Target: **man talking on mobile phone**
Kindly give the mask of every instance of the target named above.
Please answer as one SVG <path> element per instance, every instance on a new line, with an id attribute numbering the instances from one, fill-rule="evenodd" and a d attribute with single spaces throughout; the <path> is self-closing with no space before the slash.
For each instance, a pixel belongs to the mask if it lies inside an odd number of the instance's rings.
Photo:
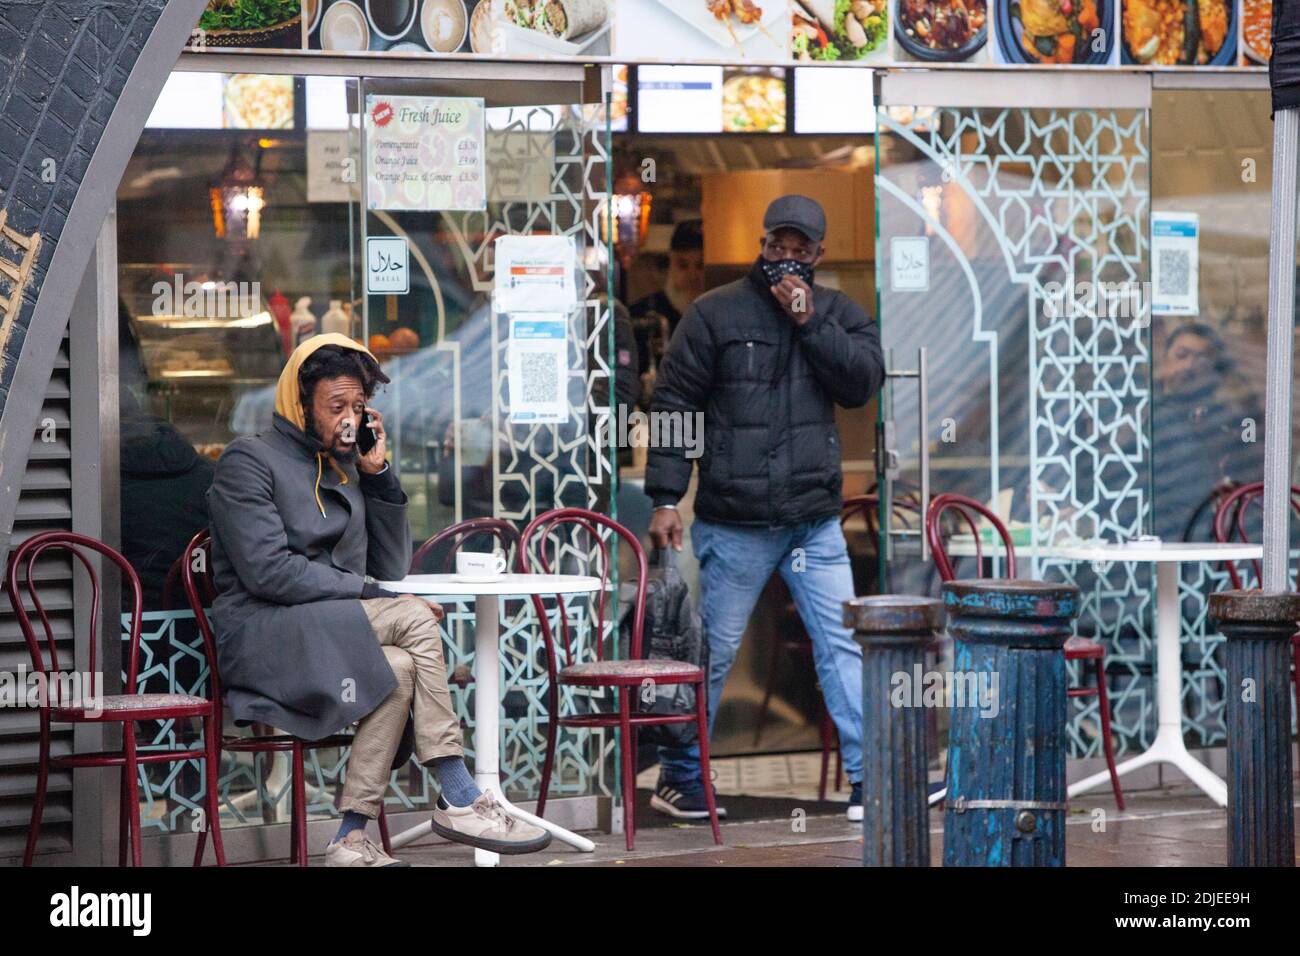
<path id="1" fill-rule="evenodd" d="M 219 593 L 212 608 L 227 707 L 237 723 L 264 722 L 306 740 L 319 740 L 359 721 L 346 771 L 340 830 L 326 848 L 326 866 L 375 867 L 402 865 L 369 840 L 365 826 L 377 816 L 409 717 L 413 721 L 415 757 L 435 774 L 441 791 L 432 821 L 434 831 L 451 840 L 505 854 L 537 851 L 549 844 L 551 834 L 507 813 L 490 793 L 480 792 L 464 763 L 459 721 L 451 703 L 439 629 L 442 607 L 419 597 L 385 592 L 375 580 L 399 580 L 406 575 L 412 552 L 405 494 L 389 461 L 382 415 L 369 404 L 377 384 L 389 381 L 370 352 L 342 334 L 330 333 L 307 339 L 292 354 L 278 381 L 272 430 L 232 442 L 220 457 L 209 494 L 214 582 Z M 363 428 L 374 433 L 363 453 L 357 438 Z"/>
<path id="2" fill-rule="evenodd" d="M 841 449 L 833 408 L 864 406 L 884 383 L 884 364 L 876 325 L 863 309 L 840 291 L 814 284 L 815 269 L 824 257 L 825 215 L 818 202 L 797 194 L 774 199 L 765 212 L 758 256 L 747 276 L 703 295 L 685 312 L 658 372 L 651 413 L 703 414 L 704 446 L 690 538 L 700 566 L 701 612 L 709 639 L 709 728 L 753 609 L 771 574 L 778 569 L 787 584 L 812 643 L 816 671 L 828 712 L 836 724 L 847 777 L 852 787 L 848 819 L 862 818 L 862 726 L 861 651 L 842 619 L 842 603 L 854 596 L 849 558 L 839 519 L 842 502 Z M 683 525 L 675 506 L 686 491 L 694 463 L 683 446 L 667 443 L 650 448 L 644 485 L 655 506 L 649 530 L 655 546 L 681 548 Z M 662 813 L 691 818 L 707 815 L 699 778 L 698 748 L 660 748 L 660 779 L 650 803 Z"/>

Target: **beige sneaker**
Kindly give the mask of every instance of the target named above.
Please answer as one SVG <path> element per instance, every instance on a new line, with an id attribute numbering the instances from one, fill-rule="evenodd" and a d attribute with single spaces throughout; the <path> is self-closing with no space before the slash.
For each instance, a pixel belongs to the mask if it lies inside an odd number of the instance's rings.
<path id="1" fill-rule="evenodd" d="M 357 829 L 348 833 L 341 842 L 333 841 L 327 846 L 325 855 L 327 867 L 374 867 L 407 866 L 407 864 L 389 856 L 378 846 L 371 841 L 364 829 Z"/>
<path id="2" fill-rule="evenodd" d="M 512 815 L 496 800 L 492 793 L 484 792 L 469 807 L 461 808 L 451 806 L 440 796 L 432 816 L 431 826 L 434 832 L 452 841 L 506 855 L 523 854 L 542 850 L 552 841 L 550 832 Z"/>

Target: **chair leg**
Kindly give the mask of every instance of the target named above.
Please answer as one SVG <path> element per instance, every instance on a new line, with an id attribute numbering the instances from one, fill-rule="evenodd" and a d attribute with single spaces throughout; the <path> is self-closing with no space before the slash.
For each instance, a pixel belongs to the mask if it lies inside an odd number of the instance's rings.
<path id="1" fill-rule="evenodd" d="M 822 700 L 819 707 L 820 712 L 819 727 L 821 742 L 821 758 L 818 797 L 819 802 L 824 802 L 826 798 L 826 792 L 831 744 L 830 733 L 831 729 L 829 715 Z"/>
<path id="2" fill-rule="evenodd" d="M 722 841 L 717 813 L 716 798 L 712 782 L 709 752 L 707 706 L 707 686 L 702 683 L 697 686 L 697 723 L 699 742 L 701 776 L 715 844 L 721 845 Z"/>
<path id="3" fill-rule="evenodd" d="M 756 723 L 753 741 L 753 745 L 757 747 L 764 727 L 771 697 L 774 691 L 776 669 L 782 638 L 780 634 L 774 635 L 768 662 L 765 691 Z"/>
<path id="4" fill-rule="evenodd" d="M 618 742 L 622 760 L 622 789 L 624 808 L 624 823 L 627 851 L 634 851 L 635 835 L 635 783 L 631 749 L 631 739 L 634 732 L 630 722 L 630 701 L 629 688 L 621 685 L 618 689 L 618 703 L 620 723 L 620 738 Z"/>
<path id="5" fill-rule="evenodd" d="M 1294 659 L 1293 664 L 1294 668 L 1293 677 L 1295 696 L 1297 726 L 1300 727 L 1300 643 L 1293 643 L 1294 655 Z"/>
<path id="6" fill-rule="evenodd" d="M 130 836 L 130 825 L 131 817 L 128 812 L 129 802 L 127 783 L 127 770 L 124 762 L 119 785 L 119 867 L 123 868 L 127 867 L 127 846 Z"/>
<path id="7" fill-rule="evenodd" d="M 293 822 L 293 846 L 296 865 L 302 867 L 308 867 L 305 785 L 305 770 L 302 741 L 295 739 L 293 748 L 292 787 Z"/>
<path id="8" fill-rule="evenodd" d="M 195 866 L 201 865 L 205 833 L 210 832 L 217 866 L 223 868 L 226 864 L 222 836 L 220 830 L 220 776 L 221 758 L 220 737 L 221 729 L 211 717 L 203 721 L 206 749 L 206 781 L 207 825 L 205 830 L 200 834 L 198 851 L 196 855 Z"/>
<path id="9" fill-rule="evenodd" d="M 545 808 L 554 762 L 559 718 L 558 689 L 553 679 L 548 688 L 548 707 L 545 751 L 540 783 L 539 797 L 536 812 L 537 817 L 544 817 Z"/>
<path id="10" fill-rule="evenodd" d="M 39 749 L 39 761 L 37 773 L 37 783 L 29 826 L 29 832 L 24 852 L 23 867 L 32 866 L 42 820 L 48 782 L 48 768 L 50 740 L 48 719 L 43 711 L 41 718 Z"/>
<path id="11" fill-rule="evenodd" d="M 1111 737 L 1110 715 L 1105 676 L 1104 659 L 1095 661 L 1095 670 L 1103 748 L 1118 809 L 1124 811 L 1125 805 L 1117 772 Z"/>
<path id="12" fill-rule="evenodd" d="M 382 847 L 385 853 L 391 856 L 393 851 L 391 846 L 389 830 L 385 810 L 381 805 L 378 816 L 378 827 L 380 834 Z"/>
<path id="13" fill-rule="evenodd" d="M 124 750 L 125 755 L 124 768 L 126 779 L 128 824 L 130 832 L 131 864 L 134 869 L 142 866 L 141 828 L 139 818 L 138 766 L 136 751 L 135 729 L 132 723 L 128 722 L 123 724 Z"/>

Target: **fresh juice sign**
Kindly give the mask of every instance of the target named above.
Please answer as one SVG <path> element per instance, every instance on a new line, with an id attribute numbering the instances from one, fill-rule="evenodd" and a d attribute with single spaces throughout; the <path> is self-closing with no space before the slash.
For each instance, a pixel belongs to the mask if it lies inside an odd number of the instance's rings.
<path id="1" fill-rule="evenodd" d="M 367 96 L 367 204 L 370 209 L 414 211 L 483 210 L 486 204 L 486 178 L 484 172 L 484 100 L 476 98 L 393 96 L 377 94 Z"/>

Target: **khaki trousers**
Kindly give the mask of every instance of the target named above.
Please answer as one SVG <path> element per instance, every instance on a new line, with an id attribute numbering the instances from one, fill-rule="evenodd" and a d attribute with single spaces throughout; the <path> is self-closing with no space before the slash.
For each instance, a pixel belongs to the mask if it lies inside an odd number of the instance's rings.
<path id="1" fill-rule="evenodd" d="M 377 818 L 392 771 L 391 765 L 402 737 L 408 715 L 413 713 L 416 758 L 422 765 L 440 757 L 463 756 L 460 724 L 451 703 L 439 628 L 431 608 L 424 600 L 408 598 L 374 598 L 360 602 L 399 684 L 379 706 L 359 722 L 348 761 L 340 811 L 355 811 L 372 818 Z"/>

